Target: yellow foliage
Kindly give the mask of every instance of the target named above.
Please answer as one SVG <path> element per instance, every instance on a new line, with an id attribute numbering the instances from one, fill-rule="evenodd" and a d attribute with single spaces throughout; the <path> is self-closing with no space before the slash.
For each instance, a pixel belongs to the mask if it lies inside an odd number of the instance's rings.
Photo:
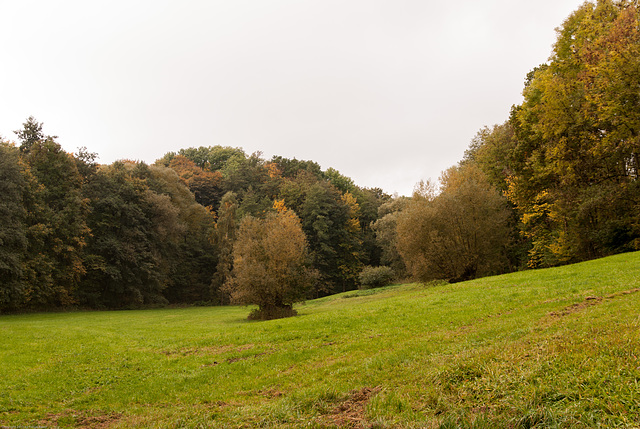
<path id="1" fill-rule="evenodd" d="M 272 162 L 273 163 L 269 163 L 266 165 L 268 172 L 270 178 L 276 178 L 281 177 L 281 172 L 277 164 Z"/>
<path id="2" fill-rule="evenodd" d="M 342 202 L 348 207 L 349 211 L 349 215 L 350 219 L 347 223 L 347 228 L 351 231 L 360 231 L 360 223 L 358 218 L 360 214 L 360 208 L 355 197 L 349 192 L 345 192 L 341 197 Z"/>
<path id="3" fill-rule="evenodd" d="M 285 204 L 284 199 L 280 199 L 282 200 L 275 200 L 273 205 L 274 211 L 275 209 L 278 214 L 278 215 L 291 218 L 297 218 L 297 217 L 296 213 L 292 210 L 288 209 Z"/>
<path id="4" fill-rule="evenodd" d="M 282 200 L 275 200 L 273 204 L 273 208 L 275 209 L 277 213 L 281 213 L 286 211 L 288 210 L 284 202 L 284 199 L 280 199 Z"/>

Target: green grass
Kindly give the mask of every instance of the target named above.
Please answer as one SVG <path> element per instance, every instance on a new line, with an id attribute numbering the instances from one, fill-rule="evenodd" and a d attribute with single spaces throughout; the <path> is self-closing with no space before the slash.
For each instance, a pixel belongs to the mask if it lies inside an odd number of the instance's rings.
<path id="1" fill-rule="evenodd" d="M 403 285 L 327 297 L 298 306 L 298 317 L 264 322 L 247 322 L 248 307 L 225 307 L 0 316 L 0 426 L 161 428 L 258 427 L 491 428 L 495 427 L 530 428 L 639 427 L 640 423 L 640 292 L 640 253 L 631 253 L 559 268 L 518 273 L 450 285 Z"/>

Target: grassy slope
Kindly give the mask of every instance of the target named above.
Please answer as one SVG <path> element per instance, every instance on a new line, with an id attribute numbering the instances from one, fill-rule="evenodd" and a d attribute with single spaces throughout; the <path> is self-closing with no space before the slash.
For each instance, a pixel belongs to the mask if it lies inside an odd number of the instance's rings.
<path id="1" fill-rule="evenodd" d="M 300 316 L 280 321 L 246 322 L 247 308 L 234 307 L 0 316 L 0 422 L 4 425 L 84 426 L 93 427 L 324 427 L 328 426 L 387 427 L 635 427 L 640 426 L 640 292 L 640 252 L 554 269 L 518 273 L 458 284 L 434 286 L 407 285 L 366 292 L 353 292 L 309 302 L 298 308 Z"/>

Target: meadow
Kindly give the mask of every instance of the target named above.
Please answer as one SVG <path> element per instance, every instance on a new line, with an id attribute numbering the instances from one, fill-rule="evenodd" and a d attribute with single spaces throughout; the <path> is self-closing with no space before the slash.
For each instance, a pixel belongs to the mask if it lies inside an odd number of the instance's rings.
<path id="1" fill-rule="evenodd" d="M 201 307 L 129 311 L 53 313 L 0 316 L 0 427 L 194 428 L 248 427 L 494 428 L 530 428 L 640 427 L 640 251 L 558 268 L 522 272 L 454 284 L 407 284 L 335 295 L 298 305 L 298 317 L 262 322 L 245 320 L 251 307 Z"/>

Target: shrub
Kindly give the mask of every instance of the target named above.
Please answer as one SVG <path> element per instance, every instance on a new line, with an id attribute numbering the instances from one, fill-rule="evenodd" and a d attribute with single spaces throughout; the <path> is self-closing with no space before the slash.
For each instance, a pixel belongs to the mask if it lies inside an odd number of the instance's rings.
<path id="1" fill-rule="evenodd" d="M 279 306 L 275 306 L 263 306 L 256 309 L 252 310 L 248 317 L 249 320 L 270 320 L 289 317 L 295 316 L 297 315 L 297 311 L 293 309 L 291 305 Z"/>
<path id="2" fill-rule="evenodd" d="M 367 289 L 389 285 L 394 277 L 394 273 L 392 269 L 386 266 L 372 267 L 368 266 L 363 269 L 359 275 L 360 284 L 362 289 Z"/>

